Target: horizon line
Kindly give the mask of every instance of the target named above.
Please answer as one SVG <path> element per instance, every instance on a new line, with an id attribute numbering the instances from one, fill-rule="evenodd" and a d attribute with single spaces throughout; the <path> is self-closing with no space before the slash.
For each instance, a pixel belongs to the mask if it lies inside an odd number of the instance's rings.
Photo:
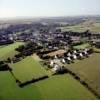
<path id="1" fill-rule="evenodd" d="M 13 19 L 11 20 L 16 19 L 35 19 L 48 18 L 58 18 L 63 17 L 61 18 L 66 17 L 98 17 L 96 16 L 100 17 L 100 14 L 88 14 L 90 15 L 86 14 L 87 15 L 69 15 L 55 16 L 20 16 L 6 17 L 0 17 L 0 20 L 6 19 L 4 20 L 8 19 L 7 20 Z"/>

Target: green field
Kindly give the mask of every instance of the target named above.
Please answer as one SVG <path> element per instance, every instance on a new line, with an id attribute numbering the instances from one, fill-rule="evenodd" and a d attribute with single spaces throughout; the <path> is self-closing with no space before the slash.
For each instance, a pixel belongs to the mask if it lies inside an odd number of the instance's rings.
<path id="1" fill-rule="evenodd" d="M 100 53 L 100 49 L 99 48 L 95 48 L 94 46 L 94 51 Z"/>
<path id="2" fill-rule="evenodd" d="M 98 22 L 87 21 L 86 22 L 74 25 L 62 27 L 61 28 L 62 31 L 72 31 L 79 32 L 83 32 L 87 30 L 89 30 L 94 33 L 100 33 L 100 22 L 96 23 Z"/>
<path id="3" fill-rule="evenodd" d="M 72 31 L 79 32 L 83 32 L 89 29 L 89 27 L 85 27 L 80 25 L 73 25 L 75 26 L 71 26 L 61 27 L 62 31 Z"/>
<path id="4" fill-rule="evenodd" d="M 72 47 L 75 49 L 84 49 L 89 47 L 91 46 L 87 43 L 86 43 Z"/>
<path id="5" fill-rule="evenodd" d="M 39 82 L 38 84 L 37 82 L 37 86 L 40 92 L 44 98 L 43 100 L 87 100 L 96 99 L 88 92 L 90 91 L 88 91 L 79 83 L 68 74 L 64 74 L 66 75 L 61 75 L 55 76 L 47 80 Z"/>
<path id="6" fill-rule="evenodd" d="M 92 54 L 89 58 L 82 59 L 84 60 L 79 60 L 75 61 L 75 63 L 68 65 L 66 65 L 67 68 L 71 70 L 72 70 L 72 72 L 76 73 L 80 78 L 81 76 L 81 79 L 85 80 L 89 85 L 89 87 L 90 85 L 92 89 L 93 88 L 100 96 L 100 76 L 99 78 L 100 74 L 100 53 L 96 53 Z"/>
<path id="7" fill-rule="evenodd" d="M 39 92 L 38 91 L 37 87 L 34 85 L 35 86 L 30 86 L 23 88 L 19 88 L 15 81 L 10 72 L 6 71 L 7 72 L 0 72 L 0 100 L 30 100 L 28 99 L 33 100 L 41 100 L 41 96 Z"/>
<path id="8" fill-rule="evenodd" d="M 100 27 L 100 22 L 99 23 L 95 23 L 93 24 L 97 27 Z"/>
<path id="9" fill-rule="evenodd" d="M 41 66 L 39 62 L 35 60 L 30 56 L 14 64 L 10 65 L 13 70 L 12 71 L 17 79 L 19 79 L 22 83 L 30 80 L 34 78 L 38 78 L 46 75 L 46 73 L 45 69 Z"/>
<path id="10" fill-rule="evenodd" d="M 0 47 L 0 60 L 3 60 L 9 58 L 7 57 L 12 57 L 18 52 L 14 50 L 16 49 L 15 48 L 19 47 L 17 46 L 24 44 L 21 42 L 16 42 L 14 43 L 9 45 L 3 46 Z"/>
<path id="11" fill-rule="evenodd" d="M 6 46 L 5 44 L 4 46 L 0 46 L 0 49 Z"/>
<path id="12" fill-rule="evenodd" d="M 34 83 L 23 88 L 18 87 L 17 84 L 16 84 L 14 79 L 10 73 L 10 72 L 5 71 L 7 72 L 0 72 L 0 100 L 96 100 L 96 99 L 90 92 L 74 79 L 69 75 L 65 74 L 65 75 L 54 76 L 46 80 L 40 81 L 36 83 Z"/>

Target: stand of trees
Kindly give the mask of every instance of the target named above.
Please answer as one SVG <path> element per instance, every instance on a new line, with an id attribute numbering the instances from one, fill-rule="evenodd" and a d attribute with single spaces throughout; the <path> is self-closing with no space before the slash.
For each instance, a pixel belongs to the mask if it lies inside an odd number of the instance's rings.
<path id="1" fill-rule="evenodd" d="M 4 61 L 0 61 L 0 71 L 4 71 L 11 70 L 8 65 L 8 63 L 7 65 Z"/>

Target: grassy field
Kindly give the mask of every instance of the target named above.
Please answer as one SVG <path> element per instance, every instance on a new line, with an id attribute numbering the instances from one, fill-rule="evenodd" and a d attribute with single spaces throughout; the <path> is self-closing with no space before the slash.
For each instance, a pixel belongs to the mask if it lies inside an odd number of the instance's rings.
<path id="1" fill-rule="evenodd" d="M 61 75 L 55 76 L 47 80 L 39 82 L 38 84 L 37 82 L 37 86 L 39 90 L 42 95 L 43 98 L 44 96 L 43 100 L 89 100 L 96 99 L 88 92 L 90 91 L 88 91 L 79 83 L 68 74 L 64 74 L 66 75 Z"/>
<path id="2" fill-rule="evenodd" d="M 4 46 L 0 46 L 0 49 L 6 46 L 5 44 Z"/>
<path id="3" fill-rule="evenodd" d="M 36 83 L 29 85 L 23 88 L 18 87 L 15 82 L 15 81 L 10 73 L 10 72 L 5 71 L 7 72 L 0 72 L 0 100 L 96 100 L 96 99 L 90 92 L 74 79 L 69 75 L 64 75 L 54 76 L 46 80 L 40 81 Z"/>
<path id="4" fill-rule="evenodd" d="M 79 32 L 83 32 L 87 30 L 91 30 L 89 31 L 96 33 L 100 33 L 100 22 L 97 23 L 97 22 L 88 21 L 86 22 L 75 25 L 69 26 L 61 27 L 62 31 L 72 31 Z"/>
<path id="5" fill-rule="evenodd" d="M 91 46 L 87 43 L 82 44 L 77 46 L 72 47 L 75 49 L 84 49 L 89 47 Z"/>
<path id="6" fill-rule="evenodd" d="M 42 76 L 46 75 L 46 73 L 45 69 L 41 66 L 39 62 L 35 60 L 30 56 L 24 59 L 23 60 L 11 65 L 11 67 L 13 70 L 12 71 L 17 79 L 19 79 L 22 83 L 30 80 L 34 78 L 38 78 Z"/>
<path id="7" fill-rule="evenodd" d="M 41 97 L 41 95 L 38 91 L 37 87 L 34 85 L 35 86 L 30 86 L 23 88 L 19 88 L 11 74 L 12 73 L 5 71 L 7 72 L 1 72 L 0 70 L 0 100 L 30 100 L 28 99 L 33 100 L 42 100 Z"/>
<path id="8" fill-rule="evenodd" d="M 86 58 L 82 60 L 75 61 L 75 63 L 68 65 L 66 65 L 67 68 L 71 70 L 79 76 L 81 77 L 81 79 L 85 80 L 89 85 L 90 86 L 100 95 L 100 76 L 99 78 L 100 74 L 100 53 L 96 53 L 92 54 L 89 58 Z"/>
<path id="9" fill-rule="evenodd" d="M 16 42 L 14 43 L 9 45 L 3 46 L 0 47 L 0 60 L 3 60 L 9 58 L 7 57 L 12 57 L 18 52 L 14 50 L 16 49 L 15 48 L 19 47 L 17 46 L 24 44 L 21 42 Z"/>
<path id="10" fill-rule="evenodd" d="M 100 22 L 99 23 L 95 23 L 93 24 L 97 27 L 100 27 Z"/>
<path id="11" fill-rule="evenodd" d="M 95 47 L 94 46 L 94 50 L 95 52 L 99 52 L 100 54 L 100 49 Z"/>

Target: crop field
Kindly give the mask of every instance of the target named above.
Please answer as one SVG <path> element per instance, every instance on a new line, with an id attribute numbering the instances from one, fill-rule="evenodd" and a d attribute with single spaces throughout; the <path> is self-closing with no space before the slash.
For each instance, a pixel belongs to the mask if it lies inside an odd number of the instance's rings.
<path id="1" fill-rule="evenodd" d="M 19 47 L 18 46 L 23 44 L 23 42 L 15 42 L 15 43 L 8 45 L 4 46 L 0 46 L 0 60 L 4 60 L 8 58 L 8 57 L 12 57 L 18 52 L 14 50 L 16 49 L 15 48 Z"/>
<path id="2" fill-rule="evenodd" d="M 82 60 L 78 60 L 73 63 L 74 64 L 66 65 L 66 69 L 67 68 L 78 75 L 81 79 L 86 81 L 93 90 L 95 90 L 100 96 L 100 74 L 99 76 L 100 72 L 100 53 L 96 53 L 92 54 L 89 58 L 86 58 Z"/>
<path id="3" fill-rule="evenodd" d="M 14 64 L 10 65 L 12 69 L 12 71 L 15 77 L 22 82 L 22 83 L 30 80 L 34 78 L 35 78 L 35 79 L 46 75 L 46 73 L 45 69 L 41 66 L 39 62 L 35 60 L 30 56 Z"/>
<path id="4" fill-rule="evenodd" d="M 17 86 L 15 81 L 10 72 L 9 71 L 1 72 L 0 70 L 0 100 L 97 100 L 92 94 L 77 81 L 71 77 L 71 76 L 67 74 L 54 76 L 46 80 L 40 81 L 36 83 L 31 84 L 25 87 L 21 88 Z"/>

